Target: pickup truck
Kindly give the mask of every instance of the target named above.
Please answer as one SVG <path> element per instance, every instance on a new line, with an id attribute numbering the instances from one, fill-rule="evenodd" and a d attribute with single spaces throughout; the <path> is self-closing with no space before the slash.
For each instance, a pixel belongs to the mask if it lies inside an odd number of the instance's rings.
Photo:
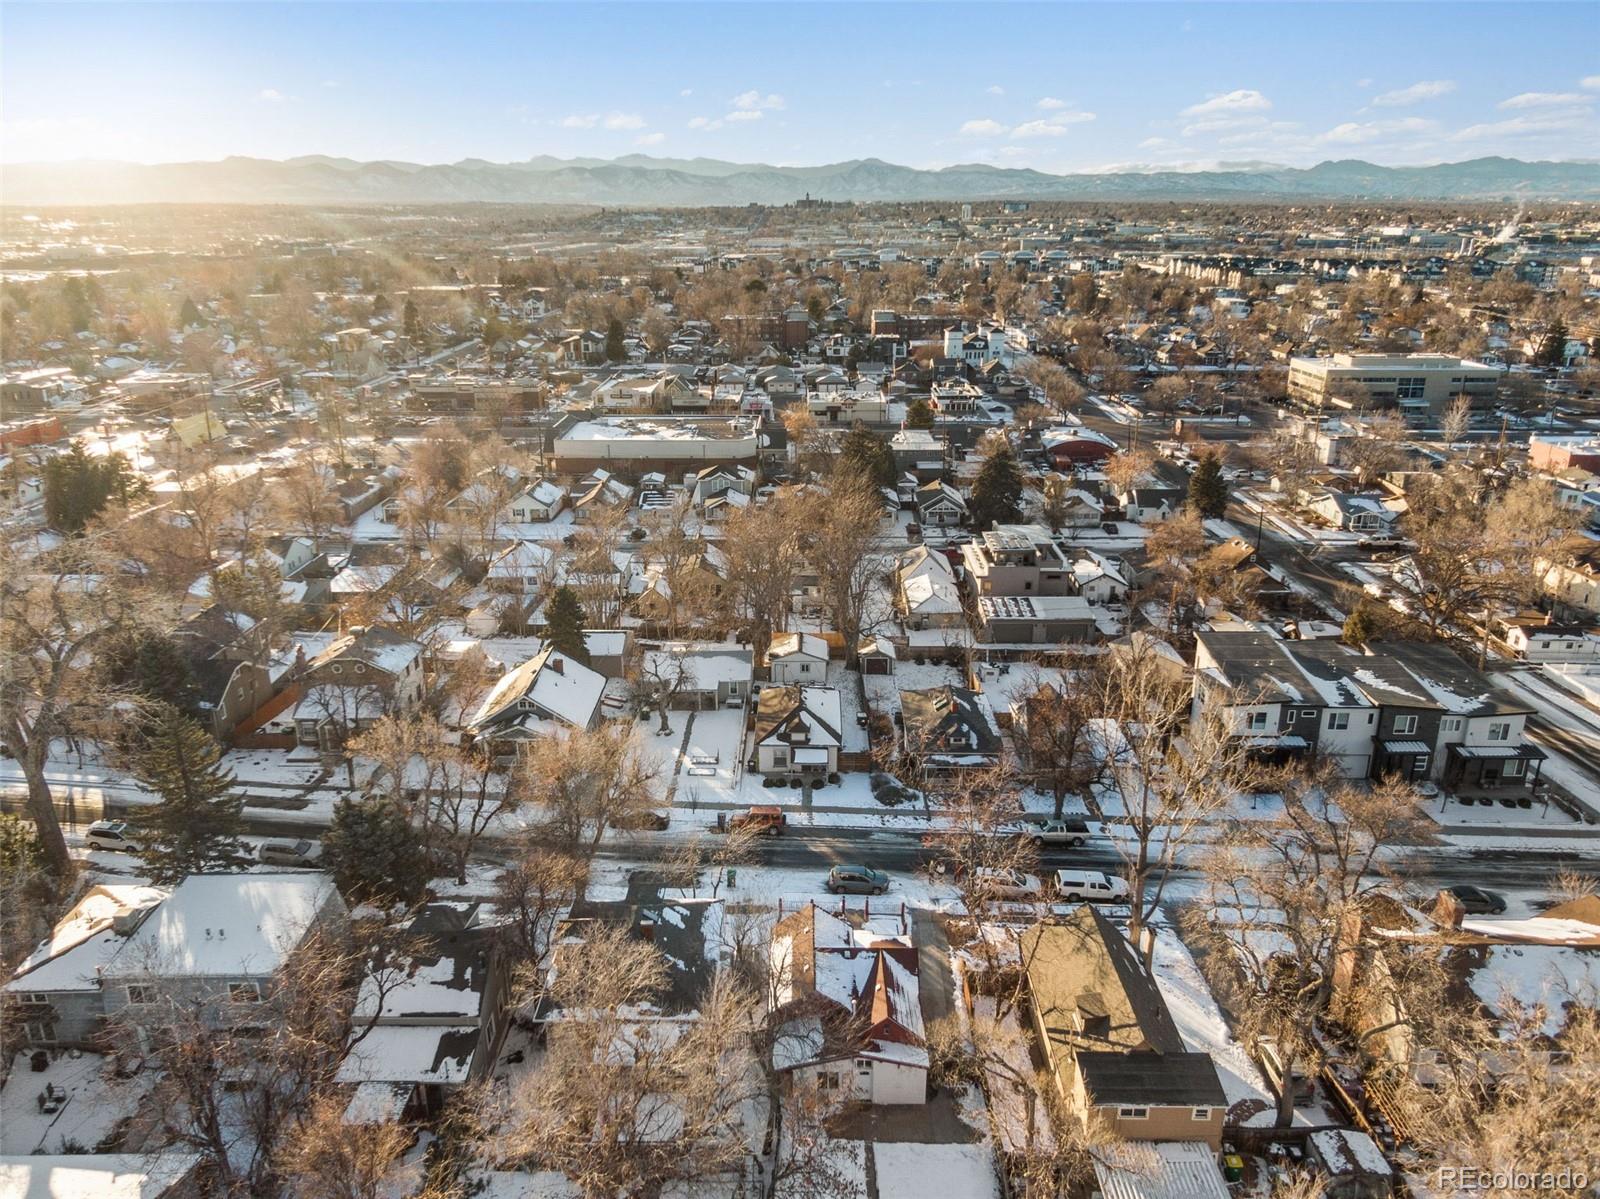
<path id="1" fill-rule="evenodd" d="M 1050 819 L 1024 830 L 1024 834 L 1038 846 L 1062 846 L 1079 847 L 1085 844 L 1091 833 L 1088 825 L 1083 819 L 1065 818 L 1060 820 Z"/>

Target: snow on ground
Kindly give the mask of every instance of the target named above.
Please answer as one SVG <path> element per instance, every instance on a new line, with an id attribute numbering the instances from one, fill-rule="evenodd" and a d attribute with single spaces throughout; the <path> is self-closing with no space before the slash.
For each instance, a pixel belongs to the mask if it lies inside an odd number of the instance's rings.
<path id="1" fill-rule="evenodd" d="M 1523 945 L 1496 945 L 1486 949 L 1486 962 L 1469 976 L 1471 991 L 1492 1008 L 1503 1013 L 1511 1003 L 1526 1009 L 1543 1007 L 1542 1032 L 1555 1035 L 1566 1022 L 1565 1005 L 1573 1000 L 1586 1006 L 1600 1005 L 1600 950 L 1544 945 L 1527 944 Z"/>
<path id="2" fill-rule="evenodd" d="M 1496 802 L 1491 805 L 1480 803 L 1464 804 L 1454 796 L 1443 796 L 1437 800 L 1428 800 L 1417 805 L 1419 813 L 1444 827 L 1470 827 L 1510 831 L 1531 830 L 1580 831 L 1584 827 L 1560 808 L 1535 799 L 1531 809 L 1507 808 Z"/>
<path id="3" fill-rule="evenodd" d="M 54 1058 L 44 1072 L 34 1073 L 27 1053 L 14 1056 L 7 1084 L 0 1091 L 0 1154 L 65 1153 L 64 1145 L 80 1145 L 83 1151 L 92 1151 L 122 1120 L 132 1115 L 146 1088 L 140 1079 L 119 1080 L 109 1076 L 109 1059 L 101 1055 L 69 1051 Z M 41 1112 L 38 1099 L 48 1084 L 65 1091 L 67 1102 L 55 1113 Z"/>
<path id="4" fill-rule="evenodd" d="M 1234 1037 L 1197 965 L 1174 929 L 1162 926 L 1157 932 L 1152 973 L 1189 1051 L 1211 1054 L 1233 1118 L 1249 1125 L 1258 1114 L 1265 1113 L 1265 1125 L 1273 1122 L 1276 1100 L 1247 1051 Z"/>
<path id="5" fill-rule="evenodd" d="M 960 1196 L 964 1199 L 998 1199 L 1001 1193 L 990 1147 L 986 1144 L 927 1144 L 878 1142 L 873 1145 L 879 1199 L 923 1199 L 938 1195 Z"/>

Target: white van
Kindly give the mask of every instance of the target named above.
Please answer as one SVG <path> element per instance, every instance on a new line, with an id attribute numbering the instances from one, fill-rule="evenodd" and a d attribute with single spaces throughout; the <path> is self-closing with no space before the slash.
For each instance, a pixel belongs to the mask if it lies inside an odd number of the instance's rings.
<path id="1" fill-rule="evenodd" d="M 1056 898 L 1065 901 L 1092 902 L 1124 902 L 1129 898 L 1130 890 L 1125 880 L 1099 872 L 1068 869 L 1060 869 L 1054 873 L 1054 887 Z"/>

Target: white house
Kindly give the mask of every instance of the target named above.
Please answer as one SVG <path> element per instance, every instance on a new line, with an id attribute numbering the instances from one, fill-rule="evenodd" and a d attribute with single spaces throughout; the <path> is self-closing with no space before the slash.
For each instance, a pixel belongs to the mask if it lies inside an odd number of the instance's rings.
<path id="1" fill-rule="evenodd" d="M 941 480 L 935 480 L 921 485 L 916 492 L 916 505 L 919 521 L 923 526 L 947 527 L 961 524 L 967 518 L 967 506 L 962 496 L 955 488 Z"/>
<path id="2" fill-rule="evenodd" d="M 763 774 L 794 775 L 826 775 L 837 771 L 839 750 L 842 744 L 842 706 L 837 688 L 822 686 L 765 686 L 759 693 L 754 723 L 756 750 L 756 770 Z"/>
<path id="3" fill-rule="evenodd" d="M 829 645 L 822 637 L 805 633 L 786 633 L 774 636 L 768 649 L 767 664 L 771 681 L 780 684 L 820 684 L 826 679 Z"/>
<path id="4" fill-rule="evenodd" d="M 519 524 L 540 523 L 552 520 L 567 506 L 568 494 L 564 487 L 546 480 L 539 480 L 524 489 L 509 502 L 504 511 L 504 518 L 510 523 Z"/>
<path id="5" fill-rule="evenodd" d="M 1503 639 L 1521 659 L 1527 661 L 1575 664 L 1600 662 L 1600 639 L 1581 626 L 1571 625 L 1558 625 L 1548 621 L 1544 623 L 1517 623 L 1506 626 Z"/>
<path id="6" fill-rule="evenodd" d="M 868 916 L 834 915 L 811 903 L 778 921 L 773 930 L 771 949 L 779 1034 L 773 1046 L 774 1065 L 791 1086 L 811 1088 L 874 1106 L 925 1104 L 929 1058 L 920 1005 L 918 958 L 904 907 Z"/>

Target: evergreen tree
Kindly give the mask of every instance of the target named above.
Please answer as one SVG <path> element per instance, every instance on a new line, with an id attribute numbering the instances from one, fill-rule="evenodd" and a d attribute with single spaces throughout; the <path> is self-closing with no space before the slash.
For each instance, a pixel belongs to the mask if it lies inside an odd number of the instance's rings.
<path id="1" fill-rule="evenodd" d="M 402 323 L 405 336 L 415 342 L 420 340 L 422 331 L 418 309 L 414 302 L 408 298 L 403 307 Z"/>
<path id="2" fill-rule="evenodd" d="M 340 799 L 322 841 L 323 861 L 343 896 L 352 904 L 367 902 L 413 904 L 422 898 L 430 875 L 427 856 L 419 836 L 399 806 L 383 797 Z"/>
<path id="3" fill-rule="evenodd" d="M 106 682 L 115 687 L 127 688 L 191 716 L 198 711 L 198 694 L 189 662 L 172 638 L 148 628 L 130 629 L 107 644 L 97 659 Z"/>
<path id="4" fill-rule="evenodd" d="M 102 458 L 89 456 L 80 444 L 75 443 L 69 453 L 57 455 L 46 462 L 43 474 L 46 523 L 57 532 L 78 534 L 114 497 L 124 502 L 142 493 L 146 488 L 121 454 L 112 454 Z"/>
<path id="5" fill-rule="evenodd" d="M 186 297 L 181 305 L 179 317 L 179 326 L 184 330 L 204 324 L 201 313 L 191 297 Z"/>
<path id="6" fill-rule="evenodd" d="M 0 878 L 15 880 L 46 869 L 47 862 L 34 825 L 22 817 L 7 813 L 0 813 Z"/>
<path id="7" fill-rule="evenodd" d="M 1368 606 L 1364 601 L 1356 605 L 1347 616 L 1342 629 L 1342 639 L 1346 644 L 1354 646 L 1364 646 L 1376 638 L 1380 630 Z"/>
<path id="8" fill-rule="evenodd" d="M 193 873 L 237 867 L 245 862 L 239 841 L 243 796 L 233 792 L 234 776 L 221 766 L 221 749 L 202 727 L 174 709 L 168 708 L 140 735 L 133 757 L 133 773 L 140 782 L 161 797 L 158 804 L 141 809 L 134 821 L 140 857 L 155 885 L 170 885 Z"/>
<path id="9" fill-rule="evenodd" d="M 569 586 L 562 586 L 554 593 L 547 607 L 545 640 L 566 656 L 587 665 L 589 658 L 583 634 L 586 621 L 586 615 L 575 592 Z"/>
<path id="10" fill-rule="evenodd" d="M 374 295 L 371 308 L 372 315 L 376 317 L 387 316 L 392 309 L 391 301 L 381 292 Z"/>
<path id="11" fill-rule="evenodd" d="M 624 360 L 626 356 L 626 350 L 624 344 L 624 330 L 621 321 L 613 317 L 608 324 L 605 342 L 605 356 L 608 361 L 615 362 Z"/>
<path id="12" fill-rule="evenodd" d="M 913 429 L 933 429 L 935 422 L 935 414 L 927 400 L 920 398 L 912 403 L 907 410 L 906 423 L 907 427 Z"/>
<path id="13" fill-rule="evenodd" d="M 1569 330 L 1564 322 L 1558 316 L 1549 326 L 1538 348 L 1536 359 L 1537 364 L 1546 367 L 1559 367 L 1563 365 L 1565 345 L 1569 338 Z"/>
<path id="14" fill-rule="evenodd" d="M 855 469 L 881 487 L 893 487 L 898 476 L 892 451 L 887 443 L 858 421 L 840 442 L 840 457 L 842 462 Z"/>
<path id="15" fill-rule="evenodd" d="M 1223 477 L 1221 462 L 1217 453 L 1213 451 L 1206 453 L 1201 457 L 1191 478 L 1188 493 L 1188 503 L 1202 518 L 1218 519 L 1224 516 L 1229 497 L 1229 489 Z"/>
<path id="16" fill-rule="evenodd" d="M 1008 444 L 1002 443 L 988 454 L 975 481 L 969 503 L 969 509 L 974 528 L 983 530 L 996 523 L 1012 523 L 1020 518 L 1023 487 L 1022 472 Z"/>

